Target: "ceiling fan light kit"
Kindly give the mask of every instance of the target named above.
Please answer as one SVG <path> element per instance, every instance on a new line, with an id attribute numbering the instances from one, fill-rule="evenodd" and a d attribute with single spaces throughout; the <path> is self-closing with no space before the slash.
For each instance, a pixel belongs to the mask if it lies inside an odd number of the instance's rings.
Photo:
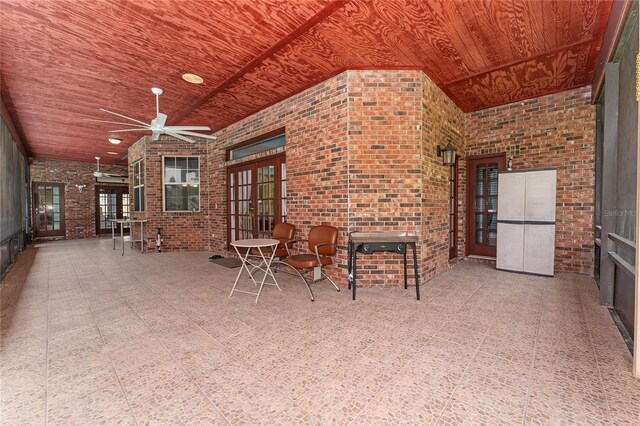
<path id="1" fill-rule="evenodd" d="M 190 137 L 197 137 L 211 140 L 215 140 L 216 136 L 194 132 L 197 131 L 210 131 L 211 129 L 206 126 L 166 126 L 167 115 L 160 112 L 159 103 L 159 98 L 163 93 L 163 89 L 154 87 L 151 90 L 156 97 L 156 117 L 148 124 L 142 121 L 111 111 L 104 109 L 99 109 L 102 111 L 130 121 L 131 122 L 122 122 L 88 119 L 88 121 L 111 123 L 129 127 L 125 129 L 119 129 L 108 131 L 112 133 L 145 132 L 151 131 L 153 141 L 159 140 L 161 134 L 165 134 L 190 143 L 196 142 Z M 120 142 L 113 142 L 112 139 L 117 139 L 121 141 L 121 139 L 113 137 L 109 137 L 109 142 L 116 144 Z"/>

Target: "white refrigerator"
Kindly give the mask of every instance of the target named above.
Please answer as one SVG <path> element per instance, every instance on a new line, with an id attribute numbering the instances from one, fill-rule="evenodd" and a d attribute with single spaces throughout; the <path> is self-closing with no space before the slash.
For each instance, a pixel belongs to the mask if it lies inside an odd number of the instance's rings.
<path id="1" fill-rule="evenodd" d="M 496 269 L 550 276 L 554 274 L 556 195 L 556 183 L 557 173 L 555 169 L 500 172 L 498 179 L 498 211 L 496 265 Z"/>

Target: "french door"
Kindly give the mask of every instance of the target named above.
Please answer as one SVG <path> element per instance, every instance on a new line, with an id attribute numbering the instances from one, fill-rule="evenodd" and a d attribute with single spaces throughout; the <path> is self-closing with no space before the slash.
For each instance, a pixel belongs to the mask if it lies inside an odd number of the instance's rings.
<path id="1" fill-rule="evenodd" d="M 457 242 L 458 236 L 458 177 L 457 179 L 458 171 L 458 159 L 456 155 L 454 164 L 450 166 L 449 187 L 449 260 L 456 258 L 458 246 Z"/>
<path id="2" fill-rule="evenodd" d="M 64 184 L 54 183 L 33 182 L 34 205 L 34 225 L 35 237 L 65 237 L 64 193 Z"/>
<path id="3" fill-rule="evenodd" d="M 286 164 L 284 156 L 278 156 L 266 160 L 234 166 L 228 168 L 228 223 L 228 242 L 251 238 L 269 238 L 276 223 L 286 222 Z"/>
<path id="4" fill-rule="evenodd" d="M 125 219 L 129 218 L 129 211 L 130 207 L 128 187 L 104 186 L 96 186 L 96 214 L 95 218 L 96 224 L 96 234 L 106 234 L 111 233 L 111 219 Z"/>
<path id="5" fill-rule="evenodd" d="M 485 156 L 469 157 L 467 161 L 467 167 L 468 179 L 467 186 L 468 202 L 467 207 L 468 215 L 467 219 L 468 227 L 468 254 L 495 257 L 496 255 L 498 204 L 498 173 L 505 170 L 506 158 L 504 153 Z"/>

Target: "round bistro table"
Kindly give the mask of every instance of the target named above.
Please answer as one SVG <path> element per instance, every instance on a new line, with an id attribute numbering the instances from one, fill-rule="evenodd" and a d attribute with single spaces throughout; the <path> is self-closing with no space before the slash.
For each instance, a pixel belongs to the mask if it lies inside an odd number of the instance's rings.
<path id="1" fill-rule="evenodd" d="M 274 285 L 281 290 L 271 269 L 271 264 L 273 260 L 279 240 L 273 239 L 245 239 L 235 241 L 231 243 L 241 260 L 242 264 L 237 276 L 229 297 L 233 295 L 234 291 L 239 292 L 256 295 L 255 303 L 257 303 L 258 299 L 265 284 L 270 285 Z M 236 289 L 240 277 L 245 270 L 254 284 L 257 287 L 259 283 L 255 280 L 253 272 L 257 269 L 261 270 L 264 274 L 260 283 L 257 293 Z M 250 259 L 250 254 L 253 249 L 257 249 L 261 256 L 253 256 L 261 261 L 258 263 L 252 263 Z M 272 278 L 274 282 L 266 282 L 267 276 Z M 245 255 L 241 254 L 241 249 L 246 249 Z M 250 265 L 253 269 L 249 270 Z"/>

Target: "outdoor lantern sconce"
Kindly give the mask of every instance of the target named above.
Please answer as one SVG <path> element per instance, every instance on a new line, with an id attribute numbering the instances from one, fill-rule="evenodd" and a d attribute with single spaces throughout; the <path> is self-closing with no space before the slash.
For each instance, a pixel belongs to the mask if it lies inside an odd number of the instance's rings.
<path id="1" fill-rule="evenodd" d="M 449 141 L 447 145 L 443 149 L 439 144 L 437 147 L 437 157 L 443 156 L 443 165 L 451 166 L 455 164 L 456 156 L 456 152 L 450 141 Z"/>

